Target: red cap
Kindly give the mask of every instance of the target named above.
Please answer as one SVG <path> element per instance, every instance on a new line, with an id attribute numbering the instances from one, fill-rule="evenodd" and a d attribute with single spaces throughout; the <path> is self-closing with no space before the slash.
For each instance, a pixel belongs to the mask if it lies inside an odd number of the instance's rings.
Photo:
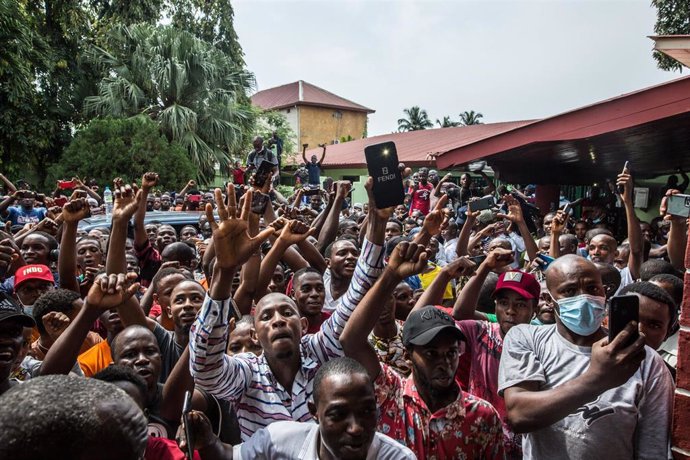
<path id="1" fill-rule="evenodd" d="M 505 289 L 511 290 L 517 293 L 521 296 L 527 299 L 534 299 L 539 298 L 541 291 L 541 286 L 534 276 L 528 273 L 518 270 L 503 272 L 499 277 L 496 287 L 491 297 L 495 297 L 498 291 Z"/>
<path id="2" fill-rule="evenodd" d="M 27 265 L 20 268 L 16 271 L 14 285 L 15 292 L 22 283 L 28 280 L 36 279 L 54 283 L 54 278 L 49 268 L 44 265 L 36 264 L 34 265 Z"/>

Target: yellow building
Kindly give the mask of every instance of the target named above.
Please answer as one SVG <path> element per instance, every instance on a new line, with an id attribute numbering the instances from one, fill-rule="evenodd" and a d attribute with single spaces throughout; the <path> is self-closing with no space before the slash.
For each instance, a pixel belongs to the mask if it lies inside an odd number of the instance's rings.
<path id="1" fill-rule="evenodd" d="M 266 110 L 273 110 L 283 114 L 287 119 L 298 138 L 294 140 L 300 151 L 302 145 L 308 144 L 311 149 L 321 144 L 336 144 L 344 140 L 355 140 L 364 138 L 366 134 L 368 114 L 375 111 L 301 80 L 292 83 L 260 91 L 253 95 L 251 99 L 253 104 Z"/>

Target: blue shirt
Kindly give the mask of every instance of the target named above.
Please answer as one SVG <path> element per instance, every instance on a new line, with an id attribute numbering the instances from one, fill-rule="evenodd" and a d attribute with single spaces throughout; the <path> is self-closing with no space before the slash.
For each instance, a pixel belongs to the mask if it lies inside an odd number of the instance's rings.
<path id="1" fill-rule="evenodd" d="M 306 164 L 306 168 L 308 172 L 308 183 L 311 185 L 320 185 L 320 163 L 314 163 L 310 162 Z"/>
<path id="2" fill-rule="evenodd" d="M 30 209 L 32 210 L 27 211 L 20 206 L 12 206 L 7 209 L 8 217 L 5 219 L 10 221 L 13 226 L 18 225 L 23 225 L 27 223 L 37 223 L 44 219 L 46 215 L 46 208 L 40 207 Z"/>

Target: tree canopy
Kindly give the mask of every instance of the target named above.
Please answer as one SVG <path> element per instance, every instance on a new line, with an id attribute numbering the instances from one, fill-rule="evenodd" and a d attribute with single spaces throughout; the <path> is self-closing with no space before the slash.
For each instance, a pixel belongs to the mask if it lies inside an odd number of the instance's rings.
<path id="1" fill-rule="evenodd" d="M 460 124 L 464 126 L 482 124 L 481 118 L 483 118 L 483 114 L 472 110 L 463 112 L 459 115 L 460 117 Z"/>
<path id="2" fill-rule="evenodd" d="M 433 127 L 433 124 L 430 119 L 427 112 L 418 106 L 414 106 L 403 110 L 406 117 L 397 120 L 399 132 L 407 131 L 424 130 Z"/>
<path id="3" fill-rule="evenodd" d="M 51 182 L 62 179 L 69 179 L 75 175 L 84 178 L 95 179 L 102 184 L 109 184 L 114 177 L 121 177 L 129 182 L 142 176 L 147 171 L 158 171 L 163 185 L 180 190 L 195 173 L 195 167 L 187 155 L 184 147 L 175 141 L 169 142 L 159 129 L 157 124 L 144 115 L 130 118 L 115 119 L 109 118 L 92 120 L 87 126 L 77 131 L 73 140 L 65 151 L 59 164 L 52 168 L 49 175 Z"/>
<path id="4" fill-rule="evenodd" d="M 103 77 L 101 64 L 84 58 L 93 46 L 107 51 L 112 29 L 142 23 L 156 29 L 163 22 L 180 31 L 185 31 L 215 49 L 245 74 L 243 55 L 233 25 L 233 10 L 228 0 L 142 0 L 135 2 L 127 0 L 54 0 L 48 1 L 0 0 L 0 39 L 3 44 L 0 62 L 0 103 L 4 107 L 0 114 L 0 169 L 11 176 L 29 177 L 34 182 L 43 183 L 52 164 L 57 163 L 73 136 L 74 127 L 86 124 L 96 114 L 83 112 L 85 98 L 96 95 Z M 247 144 L 253 128 L 251 122 L 243 125 L 241 136 Z M 248 106 L 246 91 L 236 95 L 236 104 Z M 227 146 L 220 143 L 212 148 L 228 150 Z"/>
<path id="5" fill-rule="evenodd" d="M 652 4 L 657 10 L 657 19 L 654 28 L 655 33 L 662 35 L 685 35 L 690 34 L 690 2 L 687 0 L 652 0 Z M 678 70 L 682 71 L 683 66 L 677 61 L 655 50 L 653 56 L 657 62 L 657 66 L 664 70 Z"/>

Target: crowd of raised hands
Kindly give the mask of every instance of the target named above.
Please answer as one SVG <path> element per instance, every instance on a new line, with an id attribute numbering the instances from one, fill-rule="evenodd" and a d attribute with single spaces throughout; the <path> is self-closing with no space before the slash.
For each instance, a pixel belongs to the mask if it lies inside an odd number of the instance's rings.
<path id="1" fill-rule="evenodd" d="M 303 188 L 286 198 L 270 185 L 218 188 L 183 206 L 199 212 L 199 222 L 181 227 L 156 221 L 158 175 L 150 171 L 134 184 L 115 178 L 110 219 L 98 228 L 83 226 L 94 211 L 94 190 L 79 181 L 61 207 L 45 198 L 45 215 L 34 215 L 37 194 L 19 189 L 0 203 L 0 212 L 10 222 L 0 241 L 0 408 L 0 458 L 79 458 L 89 454 L 101 458 L 421 458 L 555 458 L 567 450 L 575 458 L 634 453 L 662 459 L 668 452 L 679 302 L 684 289 L 678 277 L 687 236 L 687 221 L 666 215 L 666 199 L 660 210 L 664 224 L 649 236 L 632 207 L 632 177 L 626 172 L 617 177 L 625 235 L 560 209 L 533 223 L 526 193 L 499 193 L 494 208 L 473 212 L 470 192 L 446 193 L 441 179 L 420 213 L 413 203 L 385 209 L 376 208 L 370 177 L 364 184 L 369 201 L 352 203 L 350 181 L 337 181 L 315 194 Z M 639 315 L 615 337 L 609 337 L 607 307 L 616 294 L 637 295 Z M 10 219 L 32 218 L 19 228 Z M 420 188 L 416 181 L 408 192 L 414 196 Z M 181 196 L 197 186 L 189 182 Z"/>

